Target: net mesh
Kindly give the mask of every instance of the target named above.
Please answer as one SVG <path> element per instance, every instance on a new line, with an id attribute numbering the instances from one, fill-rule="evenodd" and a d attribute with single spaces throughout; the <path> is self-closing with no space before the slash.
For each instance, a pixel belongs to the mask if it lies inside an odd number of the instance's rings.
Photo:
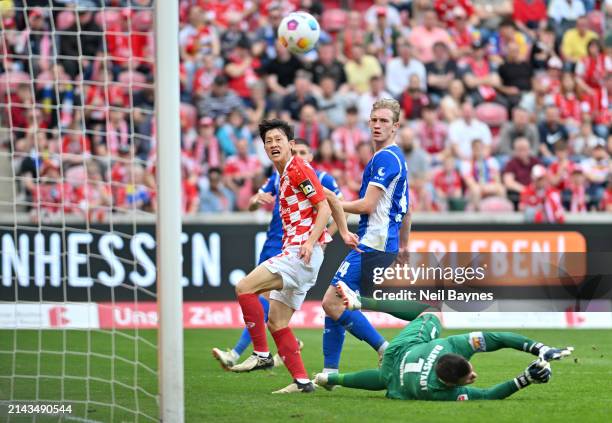
<path id="1" fill-rule="evenodd" d="M 2 10 L 2 30 L 0 34 L 0 237 L 2 282 L 0 292 L 0 400 L 9 419 L 24 418 L 16 414 L 7 414 L 9 404 L 64 406 L 64 417 L 101 421 L 157 421 L 157 332 L 153 329 L 123 329 L 138 319 L 144 319 L 154 327 L 155 275 L 153 262 L 155 197 L 154 169 L 153 72 L 152 1 L 81 1 L 71 4 L 49 0 L 48 5 L 43 2 L 15 2 Z M 52 408 L 31 416 L 53 413 Z"/>

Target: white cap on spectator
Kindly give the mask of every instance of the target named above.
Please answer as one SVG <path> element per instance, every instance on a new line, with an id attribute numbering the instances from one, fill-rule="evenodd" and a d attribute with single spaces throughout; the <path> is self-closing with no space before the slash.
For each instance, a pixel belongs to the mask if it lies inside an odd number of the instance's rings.
<path id="1" fill-rule="evenodd" d="M 547 65 L 549 68 L 562 69 L 563 67 L 563 63 L 559 57 L 555 56 L 553 56 L 548 60 Z"/>
<path id="2" fill-rule="evenodd" d="M 546 168 L 544 166 L 537 164 L 532 168 L 531 172 L 531 176 L 532 180 L 536 180 L 545 176 L 546 176 L 547 172 Z"/>

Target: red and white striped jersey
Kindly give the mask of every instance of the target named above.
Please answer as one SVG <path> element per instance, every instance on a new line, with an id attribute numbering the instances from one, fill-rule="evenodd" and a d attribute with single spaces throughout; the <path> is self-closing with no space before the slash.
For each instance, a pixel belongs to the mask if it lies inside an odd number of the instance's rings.
<path id="1" fill-rule="evenodd" d="M 280 214 L 283 226 L 283 249 L 290 246 L 298 246 L 304 244 L 308 239 L 313 228 L 317 213 L 313 206 L 326 198 L 323 188 L 312 167 L 303 159 L 294 155 L 287 164 L 279 182 L 279 198 Z M 323 245 L 333 240 L 325 229 L 318 241 Z"/>

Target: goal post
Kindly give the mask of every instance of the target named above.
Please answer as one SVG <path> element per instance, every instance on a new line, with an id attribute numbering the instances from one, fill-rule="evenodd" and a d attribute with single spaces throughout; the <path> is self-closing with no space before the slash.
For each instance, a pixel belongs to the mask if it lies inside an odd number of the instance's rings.
<path id="1" fill-rule="evenodd" d="M 158 342 L 159 348 L 159 377 L 160 415 L 163 422 L 182 422 L 184 418 L 184 385 L 183 342 L 181 248 L 181 182 L 180 159 L 180 122 L 179 118 L 180 98 L 179 80 L 178 23 L 178 0 L 157 0 L 155 4 L 156 74 L 155 94 L 157 133 L 157 184 L 159 195 L 157 222 L 158 310 L 159 322 Z"/>

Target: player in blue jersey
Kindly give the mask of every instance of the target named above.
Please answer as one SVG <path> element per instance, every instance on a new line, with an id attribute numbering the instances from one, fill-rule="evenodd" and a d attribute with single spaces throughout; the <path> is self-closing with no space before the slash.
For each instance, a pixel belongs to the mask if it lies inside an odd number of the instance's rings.
<path id="1" fill-rule="evenodd" d="M 279 174 L 275 171 L 254 196 L 249 201 L 249 210 L 254 211 L 262 206 L 273 204 L 272 218 L 268 227 L 267 236 L 259 257 L 258 264 L 281 253 L 283 233 L 281 217 L 279 211 L 278 191 L 279 187 Z M 214 347 L 212 351 L 213 355 L 220 363 L 223 368 L 227 370 L 236 364 L 241 355 L 251 343 L 251 339 L 248 330 L 245 328 L 233 349 L 226 351 Z M 334 193 L 341 200 L 342 195 L 334 177 L 323 171 L 314 170 L 323 187 Z M 295 141 L 294 153 L 309 162 L 313 161 L 313 154 L 307 141 L 298 137 Z M 269 304 L 266 294 L 260 296 L 260 301 L 263 307 L 266 322 Z M 328 228 L 328 233 L 333 236 L 337 228 L 334 221 Z M 281 366 L 282 362 L 278 354 L 274 356 L 275 367 Z M 301 348 L 303 344 L 299 342 Z"/>
<path id="2" fill-rule="evenodd" d="M 381 359 L 388 344 L 359 310 L 346 310 L 336 292 L 335 285 L 341 280 L 355 291 L 367 295 L 371 295 L 372 273 L 375 267 L 386 268 L 395 261 L 402 265 L 408 260 L 408 241 L 410 229 L 410 215 L 408 207 L 408 194 L 407 165 L 402 151 L 395 141 L 399 125 L 400 104 L 393 99 L 383 99 L 374 103 L 371 113 L 369 123 L 375 154 L 365 168 L 358 200 L 341 203 L 345 212 L 360 215 L 358 234 L 360 241 L 358 248 L 364 252 L 351 251 L 340 265 L 324 297 L 322 305 L 326 313 L 323 339 L 324 373 L 337 373 L 346 330 L 359 339 L 368 343 L 378 354 Z"/>

